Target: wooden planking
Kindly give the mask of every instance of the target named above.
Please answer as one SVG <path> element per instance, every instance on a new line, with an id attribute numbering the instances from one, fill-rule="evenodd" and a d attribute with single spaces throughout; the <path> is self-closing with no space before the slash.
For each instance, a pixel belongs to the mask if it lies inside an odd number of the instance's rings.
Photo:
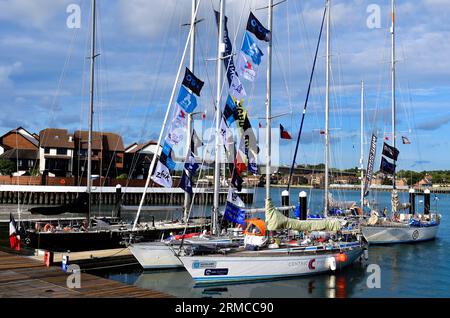
<path id="1" fill-rule="evenodd" d="M 23 297 L 28 298 L 44 297 L 47 298 L 113 298 L 163 298 L 172 297 L 170 295 L 156 291 L 142 289 L 138 287 L 124 284 L 85 273 L 81 273 L 81 289 L 71 289 L 67 287 L 67 277 L 69 276 L 60 269 L 56 267 L 47 268 L 40 262 L 31 258 L 0 252 L 0 297 L 5 298 Z"/>

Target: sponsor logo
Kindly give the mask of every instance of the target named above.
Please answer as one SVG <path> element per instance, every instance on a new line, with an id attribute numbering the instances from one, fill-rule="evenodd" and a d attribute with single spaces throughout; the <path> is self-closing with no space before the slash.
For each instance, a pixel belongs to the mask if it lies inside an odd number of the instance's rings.
<path id="1" fill-rule="evenodd" d="M 192 265 L 192 269 L 211 268 L 215 268 L 216 266 L 216 262 L 206 262 L 194 261 Z"/>
<path id="2" fill-rule="evenodd" d="M 317 260 L 313 259 L 311 261 L 310 259 L 308 266 L 310 270 L 314 270 L 316 269 L 315 265 L 315 261 Z"/>
<path id="3" fill-rule="evenodd" d="M 204 275 L 207 276 L 217 276 L 228 275 L 228 268 L 219 268 L 217 269 L 205 269 Z"/>
<path id="4" fill-rule="evenodd" d="M 416 230 L 412 233 L 412 238 L 413 240 L 417 240 L 419 237 L 419 232 L 420 231 Z"/>

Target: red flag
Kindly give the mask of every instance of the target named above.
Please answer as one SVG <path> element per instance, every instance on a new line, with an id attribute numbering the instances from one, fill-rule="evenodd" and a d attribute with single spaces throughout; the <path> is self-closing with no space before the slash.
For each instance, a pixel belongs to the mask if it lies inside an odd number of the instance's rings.
<path id="1" fill-rule="evenodd" d="M 386 141 L 389 141 L 389 137 L 387 135 L 385 138 Z"/>
<path id="2" fill-rule="evenodd" d="M 284 139 L 291 140 L 292 138 L 289 133 L 285 130 L 283 126 L 280 123 L 280 133 L 281 139 Z"/>
<path id="3" fill-rule="evenodd" d="M 323 135 L 325 135 L 325 131 L 324 130 L 320 130 L 320 134 Z"/>
<path id="4" fill-rule="evenodd" d="M 19 251 L 20 251 L 20 237 L 17 232 L 17 227 L 14 218 L 10 212 L 9 234 L 10 244 L 11 249 L 13 249 Z"/>

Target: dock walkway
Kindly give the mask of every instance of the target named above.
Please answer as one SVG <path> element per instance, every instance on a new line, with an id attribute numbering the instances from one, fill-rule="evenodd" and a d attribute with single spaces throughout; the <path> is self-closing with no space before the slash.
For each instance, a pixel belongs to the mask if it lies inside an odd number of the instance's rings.
<path id="1" fill-rule="evenodd" d="M 81 273 L 81 289 L 71 289 L 67 287 L 67 282 L 68 274 L 64 273 L 61 268 L 55 267 L 46 268 L 43 263 L 31 258 L 7 253 L 0 251 L 0 298 L 13 298 L 17 297 L 22 298 L 168 298 L 173 296 L 156 291 L 148 290 L 99 277 L 85 273 Z"/>

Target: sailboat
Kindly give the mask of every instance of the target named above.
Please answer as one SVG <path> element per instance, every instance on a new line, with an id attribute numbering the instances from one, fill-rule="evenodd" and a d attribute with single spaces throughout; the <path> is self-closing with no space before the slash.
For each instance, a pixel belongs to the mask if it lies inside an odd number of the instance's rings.
<path id="1" fill-rule="evenodd" d="M 399 200 L 396 188 L 396 183 L 395 164 L 397 160 L 398 152 L 396 148 L 396 121 L 395 117 L 396 109 L 396 67 L 395 34 L 395 0 L 392 0 L 391 5 L 392 22 L 391 29 L 391 83 L 392 87 L 391 91 L 392 113 L 392 134 L 393 148 L 385 143 L 384 148 L 388 150 L 387 155 L 394 160 L 394 164 L 389 163 L 383 156 L 382 161 L 382 167 L 384 162 L 392 168 L 389 172 L 393 175 L 392 206 L 393 218 L 382 217 L 377 213 L 373 213 L 370 219 L 361 226 L 362 233 L 369 244 L 384 244 L 420 242 L 434 239 L 436 237 L 440 223 L 441 216 L 436 211 L 432 214 L 430 210 L 430 196 L 431 194 L 429 189 L 424 189 L 424 208 L 423 215 L 416 214 L 415 203 L 415 198 L 416 194 L 414 189 L 410 189 L 409 194 L 409 214 L 399 213 Z"/>
<path id="2" fill-rule="evenodd" d="M 212 254 L 206 254 L 198 253 L 194 250 L 186 250 L 184 255 L 179 256 L 185 268 L 197 283 L 237 282 L 270 279 L 286 278 L 327 272 L 342 268 L 351 264 L 363 255 L 365 246 L 363 242 L 357 239 L 345 240 L 340 236 L 341 222 L 336 219 L 310 220 L 296 220 L 285 216 L 273 205 L 270 193 L 270 178 L 266 177 L 265 221 L 259 220 L 249 220 L 245 231 L 244 246 L 236 248 L 223 248 Z M 269 173 L 271 164 L 270 159 L 271 151 L 270 147 L 271 107 L 271 72 L 272 40 L 269 36 L 268 44 L 266 130 L 267 154 L 266 173 Z M 272 22 L 273 0 L 269 0 L 268 11 L 268 32 L 272 32 Z M 329 27 L 330 19 L 330 1 L 327 1 L 327 21 Z M 279 237 L 268 234 L 276 231 L 283 232 Z M 223 15 L 225 0 L 221 0 L 221 15 Z M 329 63 L 327 58 L 327 68 Z"/>
<path id="3" fill-rule="evenodd" d="M 72 222 L 64 224 L 58 220 L 57 224 L 49 223 L 42 227 L 38 224 L 31 228 L 25 230 L 25 243 L 28 247 L 62 252 L 107 249 L 123 247 L 125 239 L 131 236 L 144 241 L 158 240 L 163 236 L 173 232 L 185 231 L 189 232 L 197 232 L 204 228 L 204 223 L 194 222 L 187 224 L 181 221 L 166 221 L 139 223 L 139 217 L 137 217 L 134 224 L 127 224 L 119 218 L 108 219 L 91 217 L 92 172 L 92 136 L 93 124 L 95 59 L 98 55 L 95 51 L 96 11 L 96 0 L 91 0 L 91 35 L 90 60 L 90 92 L 88 144 L 87 173 L 87 182 L 86 193 L 82 194 L 76 204 L 63 207 L 65 212 L 75 212 L 74 209 L 79 208 L 79 213 L 87 212 L 87 218 L 80 223 Z M 53 208 L 38 208 L 33 211 L 42 214 L 53 214 L 61 212 L 61 207 Z M 141 209 L 144 201 L 146 190 L 144 192 L 139 209 Z M 149 187 L 147 182 L 145 190 Z"/>

